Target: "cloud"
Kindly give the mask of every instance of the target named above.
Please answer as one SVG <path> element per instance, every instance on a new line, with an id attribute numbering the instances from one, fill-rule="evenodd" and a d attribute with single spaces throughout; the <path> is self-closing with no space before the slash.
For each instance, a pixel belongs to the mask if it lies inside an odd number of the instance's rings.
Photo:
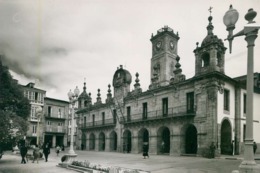
<path id="1" fill-rule="evenodd" d="M 179 32 L 180 38 L 178 45 L 178 53 L 181 58 L 180 61 L 183 72 L 188 78 L 194 76 L 195 58 L 193 51 L 196 47 L 196 42 L 201 42 L 206 37 L 209 13 L 208 10 L 209 6 L 213 6 L 213 16 L 214 34 L 223 39 L 228 35 L 222 20 L 224 14 L 231 3 L 216 1 L 211 2 L 200 0 L 195 3 L 169 0 L 159 1 L 154 0 L 126 1 L 114 0 L 110 1 L 100 0 L 79 0 L 75 1 L 65 0 L 38 0 L 14 1 L 0 0 L 0 53 L 5 55 L 4 62 L 18 79 L 24 83 L 39 80 L 39 86 L 46 90 L 48 96 L 66 99 L 67 92 L 77 86 L 82 90 L 84 79 L 86 77 L 87 91 L 92 93 L 94 101 L 96 97 L 97 89 L 101 88 L 103 101 L 107 93 L 107 85 L 112 83 L 112 77 L 117 67 L 121 64 L 131 72 L 134 81 L 136 72 L 139 72 L 140 84 L 144 91 L 148 89 L 150 82 L 150 73 L 151 45 L 150 41 L 151 33 L 156 33 L 158 29 L 166 25 Z M 246 52 L 246 45 L 244 40 L 240 38 L 233 41 L 233 55 L 226 54 L 226 74 L 236 76 L 237 72 L 232 71 L 231 66 L 245 64 L 244 53 L 240 55 L 242 46 Z M 235 1 L 233 5 L 242 15 L 247 11 L 247 7 L 259 8 L 260 2 L 253 1 L 241 2 Z M 256 47 L 255 55 L 259 55 L 259 51 Z M 238 23 L 237 28 L 242 28 L 242 24 Z M 258 38 L 255 45 L 260 45 Z M 260 64 L 257 58 L 256 63 Z"/>

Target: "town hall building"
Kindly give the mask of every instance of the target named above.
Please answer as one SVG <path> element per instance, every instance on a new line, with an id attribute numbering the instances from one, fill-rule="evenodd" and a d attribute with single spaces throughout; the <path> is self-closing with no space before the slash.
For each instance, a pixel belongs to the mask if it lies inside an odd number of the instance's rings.
<path id="1" fill-rule="evenodd" d="M 185 74 L 182 73 L 181 64 L 181 55 L 178 54 L 178 42 L 180 38 L 170 27 L 166 26 L 158 30 L 156 34 L 151 36 L 152 50 L 152 54 L 150 72 L 150 78 L 151 82 L 148 91 L 142 91 L 137 72 L 133 78 L 132 74 L 121 66 L 115 71 L 112 82 L 112 86 L 108 84 L 108 92 L 104 104 L 101 100 L 99 89 L 95 102 L 90 93 L 87 93 L 86 83 L 84 81 L 83 91 L 78 98 L 77 125 L 79 127 L 76 144 L 84 150 L 105 151 L 136 153 L 142 153 L 143 142 L 147 142 L 149 146 L 149 153 L 154 154 L 168 154 L 172 155 L 189 154 L 206 155 L 212 142 L 216 145 L 217 153 L 222 154 L 231 154 L 233 147 L 235 155 L 243 152 L 243 144 L 245 136 L 246 101 L 246 76 L 242 76 L 237 78 L 231 78 L 225 74 L 225 56 L 226 48 L 223 43 L 213 32 L 212 15 L 208 19 L 209 23 L 207 27 L 207 35 L 200 44 L 198 43 L 194 50 L 195 66 L 195 74 L 192 78 L 186 79 Z M 255 83 L 254 88 L 254 131 L 260 130 L 259 117 L 260 93 L 260 73 L 255 73 L 254 79 Z M 254 136 L 256 142 L 260 143 L 260 137 Z M 234 143 L 232 148 L 231 146 L 232 140 Z M 133 85 L 134 89 L 129 88 Z"/>

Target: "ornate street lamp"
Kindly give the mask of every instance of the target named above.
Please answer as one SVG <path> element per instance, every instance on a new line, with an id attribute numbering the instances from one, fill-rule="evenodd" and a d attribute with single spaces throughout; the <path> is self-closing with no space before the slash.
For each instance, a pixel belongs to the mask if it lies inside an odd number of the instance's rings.
<path id="1" fill-rule="evenodd" d="M 245 25 L 243 30 L 234 35 L 233 36 L 233 31 L 235 28 L 235 23 L 237 22 L 239 14 L 238 14 L 237 10 L 233 9 L 232 5 L 230 5 L 230 9 L 226 12 L 223 19 L 224 23 L 227 27 L 227 31 L 230 31 L 227 39 L 229 42 L 230 54 L 232 49 L 232 42 L 235 37 L 242 36 L 244 35 L 248 45 L 247 46 L 248 50 L 247 59 L 247 92 L 246 103 L 247 101 L 246 108 L 247 111 L 246 116 L 246 129 L 245 142 L 244 159 L 240 165 L 239 169 L 241 173 L 260 173 L 260 166 L 256 164 L 254 159 L 253 148 L 253 103 L 254 75 L 254 69 L 253 71 L 254 63 L 254 44 L 260 25 L 255 23 L 253 20 L 257 14 L 252 8 L 248 10 L 247 15 L 246 13 L 245 18 L 249 23 Z"/>
<path id="2" fill-rule="evenodd" d="M 75 103 L 76 103 L 80 92 L 77 86 L 74 91 L 74 93 L 70 90 L 68 93 L 69 101 L 72 107 L 71 112 L 71 132 L 70 139 L 71 137 L 70 142 L 70 149 L 68 153 L 71 155 L 76 155 L 74 151 L 74 130 L 75 126 L 74 128 L 75 122 L 74 124 L 74 119 L 75 109 L 76 111 Z"/>
<path id="3" fill-rule="evenodd" d="M 36 108 L 37 123 L 37 139 L 36 143 L 39 147 L 39 140 L 40 132 L 39 127 L 40 129 L 39 124 L 41 118 L 42 112 L 42 106 L 41 108 L 40 106 Z"/>

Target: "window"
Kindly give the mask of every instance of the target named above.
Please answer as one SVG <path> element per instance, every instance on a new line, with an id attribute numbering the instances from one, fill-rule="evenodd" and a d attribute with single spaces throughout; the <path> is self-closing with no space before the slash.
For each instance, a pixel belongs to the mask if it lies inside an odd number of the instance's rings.
<path id="1" fill-rule="evenodd" d="M 52 111 L 51 106 L 48 106 L 48 117 L 51 117 Z"/>
<path id="2" fill-rule="evenodd" d="M 49 121 L 47 121 L 47 125 L 50 126 L 51 124 L 51 122 Z"/>
<path id="3" fill-rule="evenodd" d="M 86 126 L 86 117 L 84 117 L 84 126 Z"/>
<path id="4" fill-rule="evenodd" d="M 28 91 L 29 93 L 29 100 L 32 100 L 32 92 Z"/>
<path id="5" fill-rule="evenodd" d="M 58 123 L 58 126 L 63 126 L 63 123 Z"/>
<path id="6" fill-rule="evenodd" d="M 116 124 L 117 112 L 115 108 L 113 111 L 113 123 Z"/>
<path id="7" fill-rule="evenodd" d="M 209 53 L 205 53 L 204 55 L 203 53 L 202 60 L 202 67 L 205 67 L 209 66 L 210 61 L 210 57 Z"/>
<path id="8" fill-rule="evenodd" d="M 147 120 L 147 102 L 146 102 L 144 103 L 143 104 L 143 115 L 142 113 L 144 121 L 146 118 Z"/>
<path id="9" fill-rule="evenodd" d="M 32 133 L 35 134 L 36 134 L 37 130 L 37 126 L 35 125 L 33 125 Z"/>
<path id="10" fill-rule="evenodd" d="M 37 103 L 38 100 L 38 94 L 39 93 L 35 92 L 34 99 Z"/>
<path id="11" fill-rule="evenodd" d="M 61 109 L 59 109 L 58 112 L 58 118 L 61 118 Z"/>
<path id="12" fill-rule="evenodd" d="M 243 113 L 246 114 L 246 96 L 248 95 L 244 94 L 243 97 Z"/>
<path id="13" fill-rule="evenodd" d="M 28 100 L 29 96 L 29 91 L 24 91 L 26 99 L 27 98 Z"/>
<path id="14" fill-rule="evenodd" d="M 95 123 L 95 115 L 93 113 L 92 118 L 92 124 L 94 127 Z"/>
<path id="15" fill-rule="evenodd" d="M 31 110 L 31 117 L 34 118 L 35 118 L 35 111 L 36 111 L 35 107 L 32 107 Z"/>
<path id="16" fill-rule="evenodd" d="M 162 112 L 164 117 L 168 115 L 168 98 L 163 98 L 162 101 Z"/>
<path id="17" fill-rule="evenodd" d="M 102 125 L 106 124 L 105 123 L 105 112 L 102 112 Z"/>
<path id="18" fill-rule="evenodd" d="M 224 89 L 224 110 L 229 111 L 230 107 L 229 102 L 230 98 L 229 100 L 230 94 L 229 90 Z"/>
<path id="19" fill-rule="evenodd" d="M 194 113 L 194 92 L 189 92 L 191 93 L 187 93 L 187 113 Z"/>
<path id="20" fill-rule="evenodd" d="M 127 108 L 127 121 L 130 121 L 131 119 L 131 107 L 129 105 Z"/>

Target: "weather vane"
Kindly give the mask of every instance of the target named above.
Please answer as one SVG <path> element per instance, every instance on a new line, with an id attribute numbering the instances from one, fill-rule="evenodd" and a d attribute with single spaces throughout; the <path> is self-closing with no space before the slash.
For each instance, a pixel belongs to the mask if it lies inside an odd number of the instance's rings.
<path id="1" fill-rule="evenodd" d="M 211 7 L 207 10 L 210 12 L 210 17 L 212 12 L 213 7 Z"/>

